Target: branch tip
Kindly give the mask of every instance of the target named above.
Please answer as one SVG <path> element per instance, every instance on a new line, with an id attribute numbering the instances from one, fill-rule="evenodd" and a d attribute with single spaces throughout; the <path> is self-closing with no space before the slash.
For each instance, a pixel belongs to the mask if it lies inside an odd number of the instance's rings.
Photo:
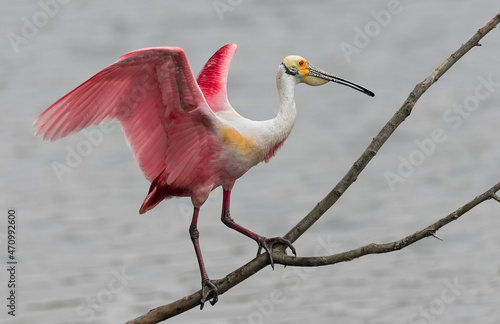
<path id="1" fill-rule="evenodd" d="M 437 239 L 441 241 L 442 241 L 444 240 L 435 233 L 436 232 L 432 232 L 431 235 Z"/>

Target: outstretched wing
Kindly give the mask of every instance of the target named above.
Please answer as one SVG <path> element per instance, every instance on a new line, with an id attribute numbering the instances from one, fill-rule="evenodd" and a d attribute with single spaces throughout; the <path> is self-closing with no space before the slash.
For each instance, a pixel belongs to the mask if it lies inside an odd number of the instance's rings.
<path id="1" fill-rule="evenodd" d="M 157 47 L 138 50 L 121 56 L 118 61 L 102 70 L 48 108 L 33 124 L 37 129 L 35 135 L 42 135 L 44 139 L 55 140 L 89 126 L 113 120 L 119 121 L 125 133 L 127 140 L 133 151 L 135 159 L 147 179 L 152 181 L 160 174 L 167 175 L 166 182 L 168 186 L 183 175 L 189 174 L 197 164 L 201 152 L 208 142 L 220 141 L 212 130 L 218 122 L 217 118 L 206 102 L 192 72 L 183 49 L 176 47 Z"/>
<path id="2" fill-rule="evenodd" d="M 198 75 L 197 82 L 207 102 L 214 112 L 225 111 L 233 113 L 236 113 L 228 101 L 227 94 L 227 80 L 229 68 L 232 58 L 237 48 L 237 44 L 229 44 L 220 48 L 206 63 Z"/>

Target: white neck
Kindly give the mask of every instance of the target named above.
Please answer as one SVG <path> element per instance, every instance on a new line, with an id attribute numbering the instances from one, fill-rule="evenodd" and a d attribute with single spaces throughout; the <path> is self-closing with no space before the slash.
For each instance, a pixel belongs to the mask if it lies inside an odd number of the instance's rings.
<path id="1" fill-rule="evenodd" d="M 278 71 L 276 80 L 279 99 L 279 111 L 276 117 L 263 123 L 266 125 L 263 129 L 265 133 L 264 137 L 266 138 L 265 160 L 268 161 L 275 153 L 291 132 L 295 122 L 296 116 L 296 108 L 294 100 L 294 86 L 298 83 L 298 79 L 292 75 L 286 74 L 283 65 L 280 65 Z"/>
<path id="2" fill-rule="evenodd" d="M 294 90 L 295 86 L 298 82 L 298 79 L 292 75 L 286 74 L 283 65 L 280 65 L 276 79 L 279 98 L 279 111 L 277 116 L 272 120 L 275 132 L 275 139 L 277 144 L 284 140 L 290 133 L 294 125 L 296 117 L 296 107 L 294 99 Z"/>

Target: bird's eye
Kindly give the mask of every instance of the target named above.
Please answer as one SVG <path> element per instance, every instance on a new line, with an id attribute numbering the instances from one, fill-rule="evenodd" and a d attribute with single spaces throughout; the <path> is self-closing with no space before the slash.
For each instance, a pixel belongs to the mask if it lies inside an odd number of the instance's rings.
<path id="1" fill-rule="evenodd" d="M 303 66 L 304 64 L 304 60 L 301 60 L 298 62 L 299 66 Z"/>

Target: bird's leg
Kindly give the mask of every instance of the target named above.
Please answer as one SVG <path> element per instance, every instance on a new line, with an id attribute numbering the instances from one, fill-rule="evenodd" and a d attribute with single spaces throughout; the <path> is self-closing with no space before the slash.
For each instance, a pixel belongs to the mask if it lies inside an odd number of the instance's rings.
<path id="1" fill-rule="evenodd" d="M 201 251 L 199 244 L 199 232 L 197 228 L 197 224 L 199 212 L 199 208 L 195 206 L 192 221 L 189 230 L 190 236 L 193 243 L 197 258 L 200 270 L 202 281 L 202 289 L 201 304 L 200 309 L 203 309 L 205 302 L 210 294 L 211 292 L 213 295 L 212 299 L 210 302 L 213 306 L 218 300 L 218 288 L 216 282 L 209 279 L 204 263 L 202 256 Z"/>
<path id="2" fill-rule="evenodd" d="M 292 244 L 287 240 L 280 237 L 268 238 L 259 235 L 235 223 L 233 219 L 230 216 L 230 197 L 231 191 L 224 189 L 223 192 L 223 205 L 221 219 L 224 224 L 229 227 L 251 238 L 257 242 L 259 247 L 257 254 L 258 256 L 263 248 L 269 255 L 271 267 L 274 269 L 274 261 L 272 255 L 272 249 L 275 244 L 279 244 L 286 245 L 296 256 L 296 251 Z"/>

